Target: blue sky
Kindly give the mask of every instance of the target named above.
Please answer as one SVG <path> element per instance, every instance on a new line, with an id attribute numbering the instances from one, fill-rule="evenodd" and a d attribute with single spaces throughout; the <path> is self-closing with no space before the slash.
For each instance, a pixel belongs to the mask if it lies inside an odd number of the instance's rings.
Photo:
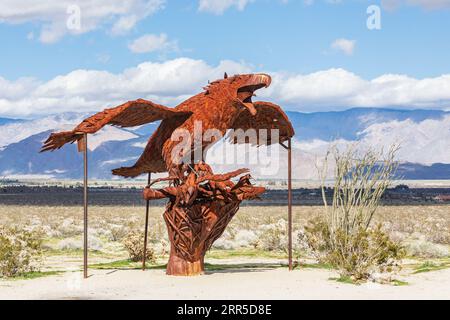
<path id="1" fill-rule="evenodd" d="M 0 76 L 5 90 L 15 90 L 19 93 L 33 92 L 28 99 L 11 94 L 0 94 L 0 116 L 29 116 L 35 113 L 28 107 L 32 99 L 49 102 L 49 98 L 70 96 L 82 101 L 83 110 L 93 109 L 96 103 L 113 103 L 113 98 L 91 97 L 92 93 L 84 91 L 75 93 L 68 87 L 59 89 L 58 94 L 42 93 L 49 81 L 59 76 L 65 77 L 75 70 L 102 70 L 114 75 L 122 75 L 127 68 L 135 68 L 143 63 L 163 64 L 181 58 L 186 58 L 209 66 L 203 81 L 222 71 L 221 61 L 230 60 L 239 65 L 236 70 L 264 71 L 278 74 L 280 79 L 276 88 L 280 92 L 287 92 L 281 97 L 273 92 L 267 95 L 285 101 L 288 108 L 303 111 L 325 110 L 328 105 L 333 110 L 333 97 L 337 96 L 337 108 L 357 106 L 392 106 L 449 109 L 450 94 L 432 93 L 431 84 L 419 82 L 425 78 L 435 79 L 432 86 L 445 88 L 450 82 L 448 77 L 438 78 L 450 74 L 450 1 L 396 0 L 386 1 L 399 3 L 396 9 L 379 1 L 335 1 L 228 0 L 224 2 L 203 0 L 190 1 L 132 0 L 135 6 L 120 9 L 126 13 L 101 15 L 105 3 L 120 6 L 118 1 L 98 1 L 98 6 L 86 7 L 83 1 L 66 1 L 67 5 L 79 3 L 81 10 L 81 32 L 58 30 L 58 25 L 68 17 L 63 8 L 56 10 L 58 1 L 34 1 L 46 4 L 34 12 L 29 0 L 4 0 L 6 7 L 0 7 L 0 37 L 3 42 L 0 63 Z M 326 72 L 327 80 L 319 79 L 325 85 L 334 78 L 349 83 L 358 83 L 355 89 L 375 85 L 370 80 L 395 74 L 398 88 L 425 88 L 422 96 L 405 99 L 376 100 L 355 97 L 355 90 L 336 88 L 332 93 L 324 93 L 329 99 L 315 99 L 320 95 L 302 96 L 286 91 L 294 85 L 301 85 L 318 72 Z M 194 92 L 193 87 L 179 88 L 171 95 L 170 89 L 153 87 L 148 90 L 133 90 L 126 92 L 124 99 L 138 94 L 174 103 Z M 367 16 L 366 9 L 371 3 L 381 7 L 381 30 L 369 30 L 366 25 Z M 153 35 L 147 41 L 156 41 L 151 52 L 137 53 L 130 49 L 133 42 L 146 35 Z M 133 24 L 120 32 L 113 31 L 118 18 L 139 16 Z M 141 4 L 154 1 L 159 8 L 142 15 Z M 43 108 L 38 113 L 68 111 L 72 108 L 55 109 L 55 103 L 49 103 L 47 109 Z M 55 37 L 45 40 L 41 33 L 50 25 Z M 352 47 L 333 45 L 339 38 Z M 27 83 L 23 77 L 31 77 L 33 84 Z M 194 85 L 201 89 L 200 79 Z M 83 26 L 85 16 L 89 26 Z M 367 94 L 376 89 L 370 87 Z"/>

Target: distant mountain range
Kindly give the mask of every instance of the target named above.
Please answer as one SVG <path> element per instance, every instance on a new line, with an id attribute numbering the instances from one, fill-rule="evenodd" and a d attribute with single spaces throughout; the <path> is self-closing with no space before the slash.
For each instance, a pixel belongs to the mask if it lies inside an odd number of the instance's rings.
<path id="1" fill-rule="evenodd" d="M 450 112 L 431 110 L 405 110 L 357 108 L 339 112 L 324 112 L 310 113 L 288 112 L 296 133 L 294 144 L 294 179 L 313 179 L 317 177 L 315 163 L 318 158 L 325 153 L 331 141 L 335 141 L 340 145 L 360 141 L 361 146 L 386 147 L 395 142 L 400 142 L 402 147 L 399 153 L 400 166 L 399 173 L 404 179 L 450 179 Z M 76 150 L 76 146 L 66 146 L 59 151 L 39 154 L 39 150 L 42 143 L 52 131 L 66 130 L 71 128 L 82 120 L 88 114 L 66 113 L 28 120 L 0 118 L 0 178 L 80 178 L 82 174 L 82 156 Z M 141 154 L 148 138 L 159 124 L 155 123 L 140 127 L 124 129 L 108 127 L 89 139 L 89 173 L 91 179 L 113 179 L 111 169 L 126 165 L 132 165 Z M 254 176 L 262 178 L 285 178 L 286 154 L 282 149 L 269 156 L 267 148 L 258 149 L 239 146 L 237 150 L 237 156 L 242 162 L 227 164 L 221 163 L 221 153 L 216 151 L 222 148 L 231 147 L 220 143 L 210 150 L 208 157 L 214 164 L 215 170 L 226 170 L 238 167 L 250 167 Z M 263 164 L 250 161 L 258 150 L 263 153 L 261 162 L 273 160 L 276 164 L 272 170 L 262 170 Z"/>

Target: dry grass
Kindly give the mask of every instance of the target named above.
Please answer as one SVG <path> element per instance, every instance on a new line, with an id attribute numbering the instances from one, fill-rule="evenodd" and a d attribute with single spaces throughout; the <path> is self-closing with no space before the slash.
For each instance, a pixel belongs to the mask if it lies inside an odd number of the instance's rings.
<path id="1" fill-rule="evenodd" d="M 55 269 L 55 265 L 78 266 L 81 255 L 83 222 L 83 208 L 59 206 L 52 207 L 26 206 L 0 206 L 0 224 L 22 227 L 29 230 L 38 229 L 43 231 L 45 235 L 44 247 L 46 251 L 46 265 Z M 379 207 L 374 223 L 381 222 L 388 233 L 394 238 L 402 241 L 409 250 L 410 255 L 426 258 L 441 258 L 449 255 L 450 235 L 450 206 L 397 206 Z M 252 252 L 251 257 L 258 257 L 258 251 L 263 258 L 267 252 L 273 252 L 282 257 L 286 242 L 286 226 L 287 208 L 275 206 L 249 207 L 241 208 L 222 237 L 216 244 L 215 249 L 233 249 L 232 251 L 214 250 L 214 258 L 220 257 L 219 251 L 224 252 L 224 257 L 229 257 L 231 252 Z M 142 231 L 144 224 L 144 207 L 129 207 L 91 206 L 89 213 L 89 224 L 91 256 L 91 262 L 105 262 L 127 258 L 127 253 L 122 243 L 123 238 L 132 231 Z M 168 246 L 166 228 L 162 218 L 164 207 L 152 207 L 149 222 L 149 240 L 161 262 L 165 262 Z M 299 206 L 293 208 L 294 240 L 298 239 L 307 221 L 324 213 L 324 207 L 305 207 Z M 302 250 L 302 244 L 296 241 L 296 250 Z"/>
<path id="2" fill-rule="evenodd" d="M 450 245 L 450 205 L 443 205 L 441 206 L 409 206 L 387 207 L 380 207 L 375 219 L 376 222 L 382 222 L 387 231 L 401 237 L 415 237 L 424 236 L 427 241 L 434 243 Z"/>

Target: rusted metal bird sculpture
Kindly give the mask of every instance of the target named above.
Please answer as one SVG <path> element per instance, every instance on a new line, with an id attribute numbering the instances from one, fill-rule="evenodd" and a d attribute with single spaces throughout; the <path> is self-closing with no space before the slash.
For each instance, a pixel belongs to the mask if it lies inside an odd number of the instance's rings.
<path id="1" fill-rule="evenodd" d="M 127 102 L 114 108 L 104 110 L 86 119 L 71 131 L 52 133 L 40 151 L 57 150 L 67 143 L 71 143 L 81 140 L 85 133 L 92 134 L 98 131 L 106 125 L 125 127 L 139 126 L 156 121 L 161 120 L 159 127 L 150 138 L 144 152 L 133 166 L 119 168 L 112 171 L 113 174 L 125 177 L 135 177 L 144 173 L 170 172 L 179 165 L 173 157 L 172 151 L 179 142 L 170 138 L 176 129 L 183 129 L 193 134 L 195 122 L 201 123 L 201 134 L 210 129 L 217 129 L 223 136 L 227 129 L 255 129 L 258 133 L 258 129 L 269 129 L 266 141 L 261 141 L 262 144 L 271 144 L 270 129 L 279 129 L 279 142 L 285 141 L 294 135 L 294 130 L 286 115 L 279 106 L 269 102 L 252 102 L 255 91 L 271 84 L 271 77 L 266 74 L 255 74 L 237 75 L 229 77 L 225 74 L 225 78 L 210 83 L 204 91 L 188 99 L 174 108 L 170 108 L 142 99 Z M 202 141 L 203 151 L 215 141 L 211 141 Z M 232 142 L 241 143 L 246 142 L 236 139 Z"/>
<path id="2" fill-rule="evenodd" d="M 200 146 L 203 151 L 219 139 L 203 139 L 204 132 L 215 129 L 222 137 L 228 129 L 255 130 L 257 140 L 240 139 L 235 135 L 231 137 L 231 142 L 238 143 L 272 144 L 286 141 L 294 135 L 294 130 L 286 115 L 279 106 L 269 102 L 252 102 L 254 92 L 271 84 L 271 77 L 266 74 L 251 74 L 229 77 L 225 74 L 224 79 L 212 82 L 200 93 L 183 102 L 174 108 L 170 108 L 141 99 L 130 101 L 114 108 L 104 110 L 86 119 L 71 131 L 52 133 L 43 146 L 41 151 L 57 150 L 67 143 L 80 142 L 86 134 L 93 134 L 108 124 L 121 127 L 131 127 L 161 120 L 159 127 L 150 138 L 142 155 L 134 165 L 113 170 L 113 174 L 125 177 L 135 177 L 144 173 L 169 172 L 169 177 L 157 179 L 148 185 L 142 195 L 147 201 L 164 198 L 168 199 L 164 219 L 167 226 L 171 247 L 166 273 L 172 275 L 194 275 L 204 273 L 204 254 L 222 234 L 243 200 L 257 199 L 266 189 L 251 185 L 248 169 L 241 169 L 225 174 L 214 174 L 203 158 L 191 160 L 196 148 L 194 135 L 198 122 L 201 137 Z M 179 129 L 189 135 L 182 138 L 189 140 L 189 148 L 178 151 L 175 149 L 181 141 L 173 137 Z M 155 182 L 165 181 L 172 182 L 168 187 L 157 189 L 152 188 Z M 237 183 L 231 180 L 241 175 Z M 264 133 L 264 140 L 258 137 Z"/>

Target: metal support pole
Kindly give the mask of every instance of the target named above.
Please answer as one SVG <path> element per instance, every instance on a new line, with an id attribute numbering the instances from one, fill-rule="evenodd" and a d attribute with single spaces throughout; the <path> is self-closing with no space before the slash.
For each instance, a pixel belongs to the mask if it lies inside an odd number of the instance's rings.
<path id="1" fill-rule="evenodd" d="M 288 142 L 288 233 L 289 267 L 289 271 L 293 271 L 292 256 L 292 156 L 291 139 L 289 139 Z"/>
<path id="2" fill-rule="evenodd" d="M 146 259 L 147 247 L 148 235 L 148 231 L 149 211 L 149 200 L 146 200 L 146 209 L 145 224 L 144 243 L 144 247 L 142 265 L 142 270 L 145 271 L 146 265 Z M 150 185 L 151 181 L 151 174 L 149 171 L 148 178 L 148 184 L 146 185 Z"/>
<path id="3" fill-rule="evenodd" d="M 88 278 L 88 166 L 87 151 L 88 153 L 87 146 L 87 134 L 85 133 L 83 138 L 83 142 L 84 172 L 84 241 L 83 245 L 84 245 L 83 249 L 84 257 L 84 265 L 83 269 L 84 273 L 84 278 Z"/>

